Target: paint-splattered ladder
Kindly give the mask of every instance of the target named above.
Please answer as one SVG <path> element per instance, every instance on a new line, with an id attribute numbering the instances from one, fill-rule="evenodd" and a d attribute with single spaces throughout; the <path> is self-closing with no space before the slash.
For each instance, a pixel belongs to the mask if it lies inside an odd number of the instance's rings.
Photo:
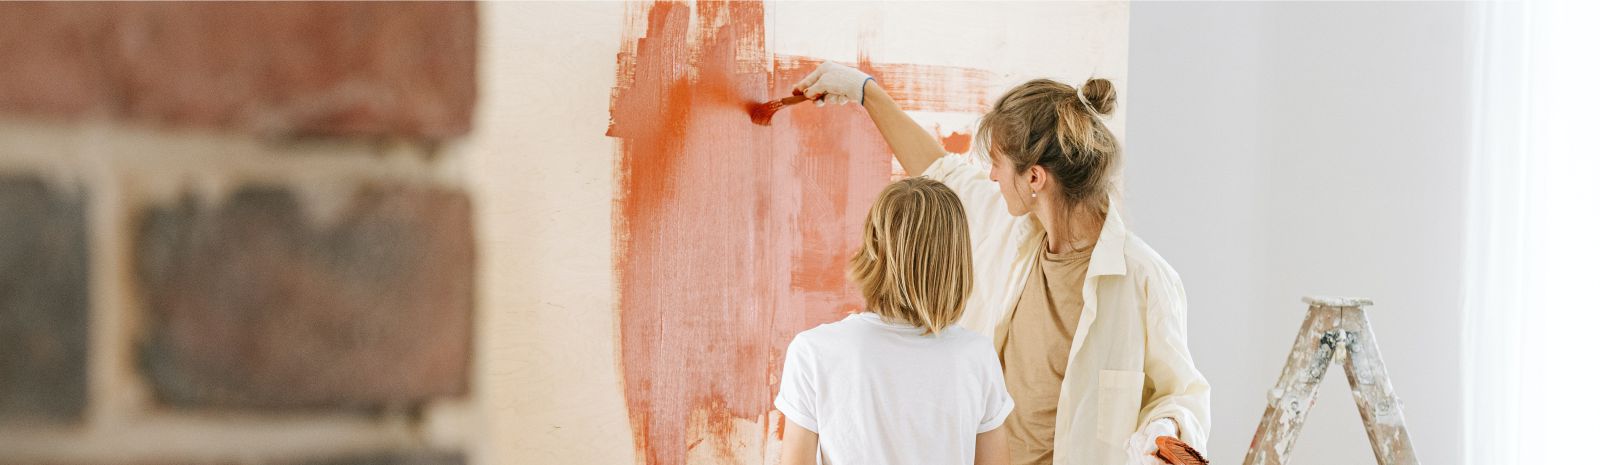
<path id="1" fill-rule="evenodd" d="M 1358 298 L 1307 297 L 1303 299 L 1310 307 L 1279 380 L 1268 396 L 1268 404 L 1245 459 L 1245 465 L 1279 465 L 1287 463 L 1294 443 L 1312 405 L 1324 375 L 1332 364 L 1342 363 L 1356 403 L 1378 462 L 1382 465 L 1414 465 L 1418 463 L 1409 438 L 1399 402 L 1394 393 L 1363 307 L 1371 304 L 1370 300 Z"/>

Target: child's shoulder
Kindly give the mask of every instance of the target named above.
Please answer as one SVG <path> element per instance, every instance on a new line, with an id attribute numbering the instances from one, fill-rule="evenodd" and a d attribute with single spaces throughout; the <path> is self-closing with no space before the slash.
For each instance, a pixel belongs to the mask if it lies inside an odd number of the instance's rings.
<path id="1" fill-rule="evenodd" d="M 941 334 L 953 339 L 965 342 L 974 342 L 972 341 L 983 342 L 987 340 L 977 333 L 961 326 L 953 325 L 941 330 Z"/>
<path id="2" fill-rule="evenodd" d="M 856 340 L 897 337 L 905 337 L 908 328 L 898 327 L 886 332 L 881 330 L 883 323 L 874 315 L 855 312 L 836 321 L 824 323 L 796 334 L 794 342 L 811 345 L 834 345 Z M 955 346 L 965 349 L 974 349 L 993 350 L 991 340 L 975 332 L 959 326 L 951 326 L 941 330 L 938 335 L 917 334 L 918 337 L 934 338 L 940 341 L 940 345 Z M 910 333 L 918 333 L 923 330 L 918 329 Z"/>
<path id="3" fill-rule="evenodd" d="M 851 322 L 853 314 L 832 322 L 823 323 L 809 329 L 801 331 L 794 336 L 793 343 L 808 343 L 823 342 L 845 336 L 853 330 L 855 325 Z"/>
<path id="4" fill-rule="evenodd" d="M 941 336 L 949 339 L 954 343 L 968 350 L 993 351 L 993 344 L 990 338 L 985 337 L 971 330 L 958 326 L 952 326 L 946 328 L 941 331 Z"/>

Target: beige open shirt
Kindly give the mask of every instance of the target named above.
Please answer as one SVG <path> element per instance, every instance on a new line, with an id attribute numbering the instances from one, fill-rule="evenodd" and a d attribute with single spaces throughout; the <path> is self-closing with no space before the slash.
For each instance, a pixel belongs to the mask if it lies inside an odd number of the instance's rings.
<path id="1" fill-rule="evenodd" d="M 1176 419 L 1182 439 L 1204 454 L 1210 427 L 1210 386 L 1196 368 L 1187 347 L 1186 298 L 1178 275 L 1152 248 L 1127 231 L 1113 203 L 1091 256 L 1083 290 L 1084 305 L 1062 383 L 1056 421 L 1054 465 L 1096 465 L 1127 463 L 1125 443 L 1136 429 L 1153 419 L 1166 417 Z M 973 247 L 975 281 L 972 298 L 958 325 L 992 337 L 1009 317 L 1038 254 L 1043 230 L 1032 215 L 1010 216 L 996 184 L 988 179 L 986 167 L 979 167 L 953 155 L 936 160 L 923 175 L 946 184 L 959 196 L 968 218 Z"/>

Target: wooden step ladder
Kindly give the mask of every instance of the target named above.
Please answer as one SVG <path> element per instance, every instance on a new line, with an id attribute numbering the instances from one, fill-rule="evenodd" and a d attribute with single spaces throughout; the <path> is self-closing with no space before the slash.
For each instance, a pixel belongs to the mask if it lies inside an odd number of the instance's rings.
<path id="1" fill-rule="evenodd" d="M 1366 298 L 1307 297 L 1303 299 L 1310 307 L 1278 382 L 1269 393 L 1267 406 L 1245 459 L 1245 465 L 1286 465 L 1299 432 L 1313 404 L 1320 384 L 1329 367 L 1335 364 L 1342 364 L 1379 465 L 1413 465 L 1418 464 L 1404 421 L 1401 405 L 1394 393 L 1364 309 L 1373 303 Z"/>

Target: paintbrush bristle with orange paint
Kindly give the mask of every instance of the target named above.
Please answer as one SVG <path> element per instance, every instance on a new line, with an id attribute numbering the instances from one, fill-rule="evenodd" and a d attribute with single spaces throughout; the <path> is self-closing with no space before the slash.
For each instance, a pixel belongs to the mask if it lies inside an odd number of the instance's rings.
<path id="1" fill-rule="evenodd" d="M 1168 436 L 1161 436 L 1156 439 L 1157 450 L 1151 454 L 1167 463 L 1175 465 L 1208 465 L 1209 461 L 1202 457 L 1198 451 L 1186 443 L 1174 437 Z"/>
<path id="2" fill-rule="evenodd" d="M 796 91 L 795 95 L 781 99 L 774 100 L 752 107 L 750 111 L 751 120 L 756 124 L 766 126 L 771 125 L 771 120 L 778 110 L 790 105 L 810 100 L 802 93 Z"/>

